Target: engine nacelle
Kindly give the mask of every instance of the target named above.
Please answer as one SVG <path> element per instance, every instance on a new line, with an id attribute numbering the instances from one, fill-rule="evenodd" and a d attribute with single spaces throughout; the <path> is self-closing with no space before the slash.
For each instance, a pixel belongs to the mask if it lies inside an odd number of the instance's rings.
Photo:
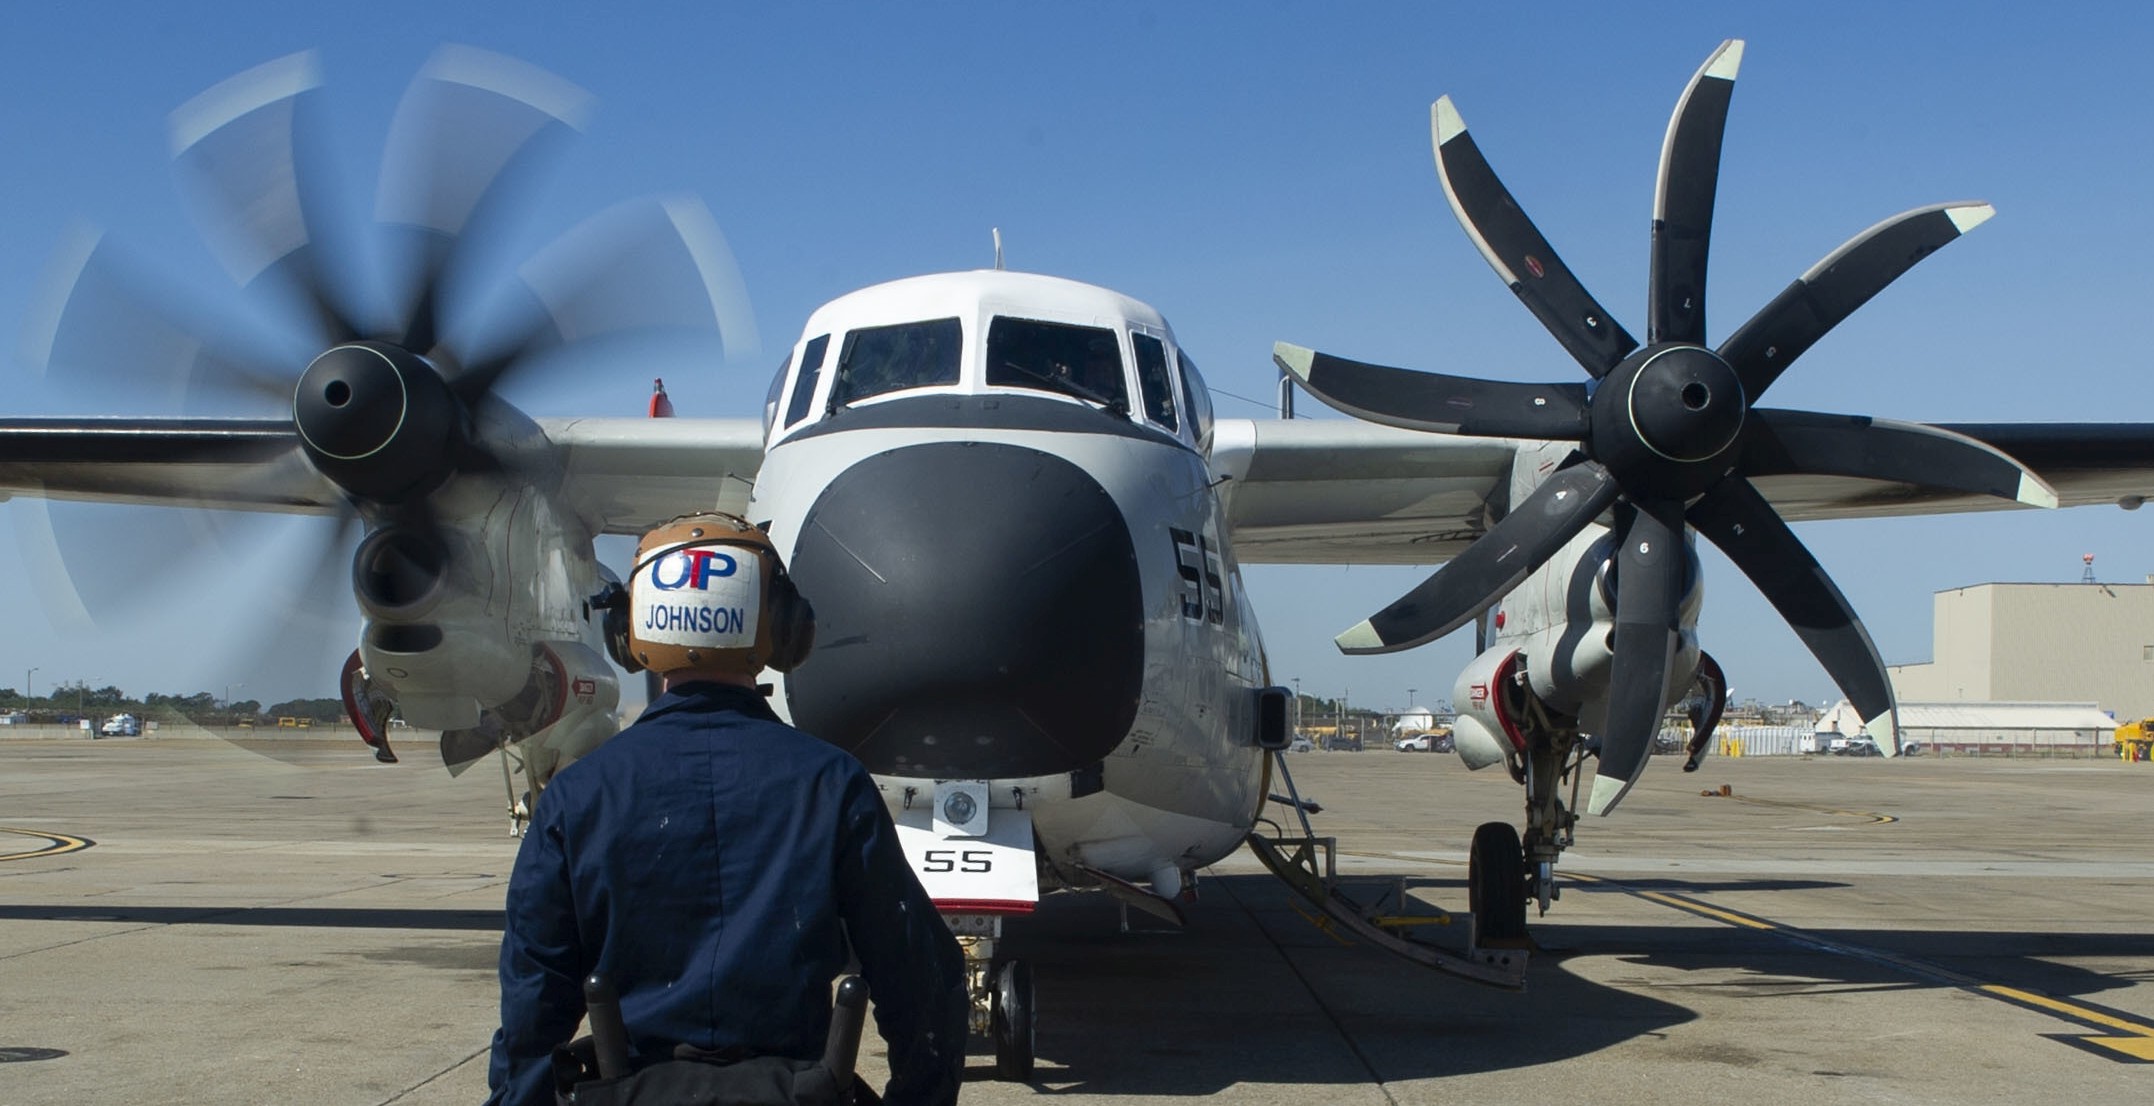
<path id="1" fill-rule="evenodd" d="M 476 728 L 483 712 L 506 709 L 530 684 L 540 645 L 579 642 L 590 632 L 582 613 L 597 571 L 587 551 L 588 537 L 538 489 L 526 487 L 504 495 L 496 482 L 458 477 L 434 494 L 436 525 L 391 523 L 366 536 L 353 560 L 353 595 L 367 620 L 358 648 L 374 694 L 394 700 L 410 725 L 445 731 Z"/>
<path id="2" fill-rule="evenodd" d="M 1460 673 L 1452 699 L 1457 711 L 1453 724 L 1454 750 L 1471 771 L 1502 762 L 1524 750 L 1524 740 L 1509 711 L 1519 694 L 1531 693 L 1522 687 L 1521 652 L 1517 648 L 1501 647 L 1483 652 Z"/>
<path id="3" fill-rule="evenodd" d="M 1614 543 L 1608 529 L 1597 525 L 1585 529 L 1516 589 L 1503 605 L 1503 639 L 1524 651 L 1523 669 L 1534 695 L 1558 712 L 1577 715 L 1587 732 L 1597 732 L 1606 703 L 1613 653 L 1617 580 Z M 1693 680 L 1700 648 L 1695 628 L 1703 597 L 1702 576 L 1694 546 L 1686 547 L 1686 585 L 1678 610 L 1678 640 L 1668 672 L 1668 692 L 1671 699 L 1685 695 Z"/>

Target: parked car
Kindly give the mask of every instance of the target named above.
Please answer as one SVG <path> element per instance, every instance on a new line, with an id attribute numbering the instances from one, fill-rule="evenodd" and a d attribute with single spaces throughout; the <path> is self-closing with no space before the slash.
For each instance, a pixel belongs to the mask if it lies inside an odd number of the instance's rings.
<path id="1" fill-rule="evenodd" d="M 1313 750 L 1314 746 L 1310 738 L 1297 734 L 1290 742 L 1287 751 L 1292 752 L 1308 752 Z"/>
<path id="2" fill-rule="evenodd" d="M 1873 739 L 1865 737 L 1848 738 L 1844 743 L 1834 742 L 1833 755 L 1862 757 L 1878 757 L 1883 755 Z"/>
<path id="3" fill-rule="evenodd" d="M 1394 749 L 1398 751 L 1441 752 L 1450 752 L 1453 748 L 1453 739 L 1449 733 L 1439 731 L 1413 735 L 1399 739 L 1394 742 Z"/>

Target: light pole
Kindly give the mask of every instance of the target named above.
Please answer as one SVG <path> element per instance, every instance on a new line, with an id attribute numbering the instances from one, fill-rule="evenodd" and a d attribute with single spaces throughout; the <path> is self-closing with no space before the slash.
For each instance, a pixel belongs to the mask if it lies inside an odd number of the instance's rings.
<path id="1" fill-rule="evenodd" d="M 232 700 L 231 696 L 233 688 L 244 688 L 244 682 L 235 682 L 233 683 L 228 683 L 225 687 L 226 694 L 224 698 L 224 705 L 228 711 L 231 706 Z"/>
<path id="2" fill-rule="evenodd" d="M 33 678 L 35 672 L 41 670 L 41 667 L 32 667 L 27 670 L 26 675 L 24 698 L 26 702 L 34 697 L 33 692 Z"/>

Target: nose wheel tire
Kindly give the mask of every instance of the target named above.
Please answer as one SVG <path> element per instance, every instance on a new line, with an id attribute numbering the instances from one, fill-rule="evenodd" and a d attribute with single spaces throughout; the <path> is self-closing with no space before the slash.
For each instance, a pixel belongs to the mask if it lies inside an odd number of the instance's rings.
<path id="1" fill-rule="evenodd" d="M 991 1031 L 995 1053 L 997 1077 L 1002 1081 L 1025 1082 L 1031 1079 L 1034 1067 L 1036 1021 L 1032 970 L 1026 961 L 1013 960 L 1004 963 L 995 973 L 992 997 Z"/>
<path id="2" fill-rule="evenodd" d="M 1517 830 L 1508 823 L 1490 822 L 1479 826 L 1474 835 L 1469 855 L 1469 906 L 1471 913 L 1470 946 L 1476 948 L 1519 947 L 1527 942 L 1525 872 L 1522 844 Z"/>

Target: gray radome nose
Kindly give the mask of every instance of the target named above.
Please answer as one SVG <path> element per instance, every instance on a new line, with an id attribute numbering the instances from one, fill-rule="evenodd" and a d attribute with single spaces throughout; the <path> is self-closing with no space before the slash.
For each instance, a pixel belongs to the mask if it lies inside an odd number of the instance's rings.
<path id="1" fill-rule="evenodd" d="M 852 752 L 873 772 L 937 778 L 1014 778 L 1072 771 L 1098 762 L 1126 736 L 1142 691 L 1143 635 L 1141 583 L 1129 528 L 1109 494 L 1075 463 L 1036 450 L 1004 444 L 947 442 L 908 446 L 862 460 L 832 482 L 806 515 L 789 570 L 818 615 L 817 647 L 786 682 L 793 720 L 805 730 Z"/>

